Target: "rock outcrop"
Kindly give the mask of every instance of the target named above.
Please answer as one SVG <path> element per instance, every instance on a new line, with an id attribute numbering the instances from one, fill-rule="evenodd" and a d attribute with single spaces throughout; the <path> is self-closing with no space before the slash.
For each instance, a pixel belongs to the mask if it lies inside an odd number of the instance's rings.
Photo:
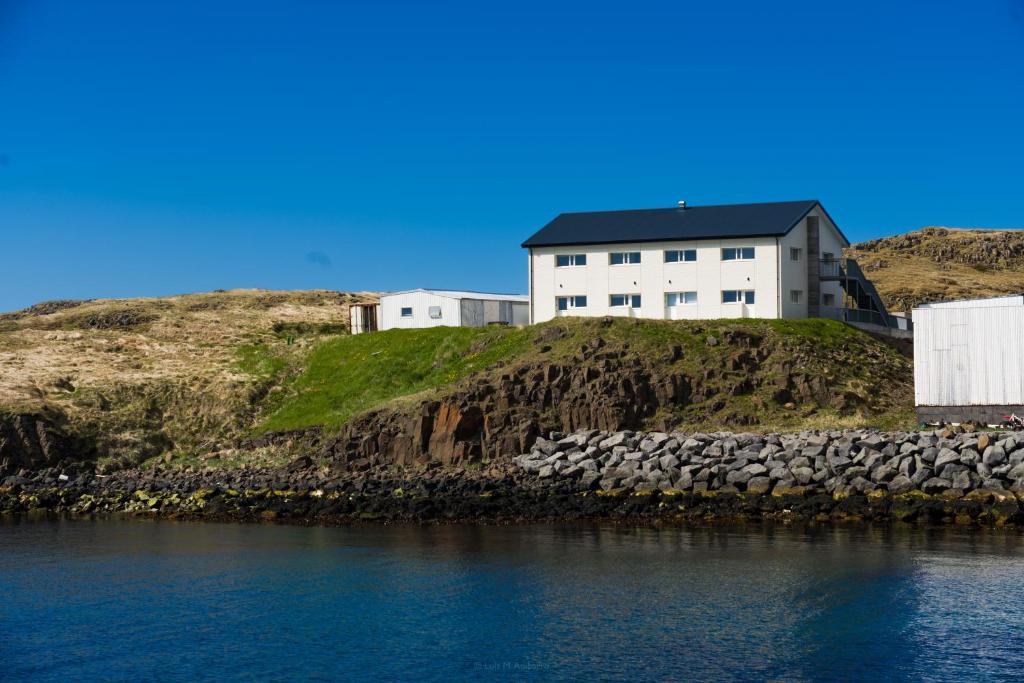
<path id="1" fill-rule="evenodd" d="M 30 470 L 55 466 L 67 460 L 80 460 L 89 455 L 88 451 L 66 436 L 61 426 L 62 415 L 16 414 L 0 413 L 0 475 L 11 474 L 20 470 Z"/>

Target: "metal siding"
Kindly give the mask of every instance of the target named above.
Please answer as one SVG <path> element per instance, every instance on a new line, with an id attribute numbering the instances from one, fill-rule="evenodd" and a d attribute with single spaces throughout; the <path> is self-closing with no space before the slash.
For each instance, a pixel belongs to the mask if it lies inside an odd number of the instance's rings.
<path id="1" fill-rule="evenodd" d="M 513 316 L 512 311 L 513 306 L 512 302 L 499 302 L 499 309 L 498 322 L 511 324 Z"/>
<path id="2" fill-rule="evenodd" d="M 461 302 L 461 315 L 462 325 L 468 327 L 482 327 L 485 323 L 485 302 L 477 300 L 463 299 Z"/>
<path id="3" fill-rule="evenodd" d="M 483 323 L 488 324 L 501 321 L 500 308 L 498 301 L 483 301 Z"/>
<path id="4" fill-rule="evenodd" d="M 1015 405 L 1024 403 L 1024 362 L 1024 307 L 1011 305 L 978 307 L 972 302 L 965 306 L 922 307 L 914 311 L 915 333 L 914 348 L 915 400 L 917 405 L 942 406 Z"/>
<path id="5" fill-rule="evenodd" d="M 512 303 L 512 324 L 517 326 L 530 324 L 530 305 L 521 303 Z"/>

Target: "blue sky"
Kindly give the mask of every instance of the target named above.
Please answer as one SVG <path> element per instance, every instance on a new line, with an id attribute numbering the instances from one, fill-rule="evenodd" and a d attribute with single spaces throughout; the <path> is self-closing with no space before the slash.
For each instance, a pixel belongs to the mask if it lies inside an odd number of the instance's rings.
<path id="1" fill-rule="evenodd" d="M 314 2 L 64 2 L 0 0 L 0 311 L 46 299 L 168 294 L 230 287 L 388 289 L 424 286 L 524 292 L 527 264 L 519 243 L 560 211 L 672 206 L 681 197 L 694 204 L 819 197 L 852 240 L 887 235 L 928 224 L 1024 228 L 1024 0 L 925 3 L 764 1 L 678 2 Z"/>

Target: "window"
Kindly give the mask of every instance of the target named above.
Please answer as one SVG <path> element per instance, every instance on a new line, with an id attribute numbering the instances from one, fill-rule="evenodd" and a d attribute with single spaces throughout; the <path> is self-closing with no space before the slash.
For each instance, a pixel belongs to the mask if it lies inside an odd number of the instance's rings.
<path id="1" fill-rule="evenodd" d="M 673 307 L 677 305 L 696 304 L 697 302 L 697 291 L 689 291 L 690 292 L 667 293 L 667 304 L 669 307 Z"/>
<path id="2" fill-rule="evenodd" d="M 802 256 L 802 248 L 791 247 L 790 252 L 792 262 L 793 261 L 797 261 L 801 260 Z"/>
<path id="3" fill-rule="evenodd" d="M 686 250 L 666 250 L 664 253 L 664 259 L 666 263 L 685 262 L 696 262 L 697 253 L 695 249 L 688 249 Z"/>
<path id="4" fill-rule="evenodd" d="M 829 252 L 823 252 L 822 255 L 822 260 L 827 261 L 831 261 L 835 260 L 835 257 L 833 253 Z"/>
<path id="5" fill-rule="evenodd" d="M 830 293 L 823 293 L 822 298 L 822 304 L 825 306 L 835 306 L 835 295 Z"/>
<path id="6" fill-rule="evenodd" d="M 792 303 L 799 303 L 802 301 L 803 291 L 799 290 L 790 290 L 790 299 Z"/>
<path id="7" fill-rule="evenodd" d="M 410 307 L 402 307 L 400 313 L 402 317 L 413 317 L 413 309 Z"/>
<path id="8" fill-rule="evenodd" d="M 586 254 L 568 254 L 566 255 L 556 255 L 556 267 L 561 267 L 586 266 Z"/>
<path id="9" fill-rule="evenodd" d="M 632 308 L 637 309 L 641 307 L 641 295 L 636 294 L 632 295 L 622 294 L 614 294 L 610 296 L 610 307 L 623 307 L 628 306 Z"/>
<path id="10" fill-rule="evenodd" d="M 752 290 L 722 290 L 722 303 L 744 303 L 752 306 L 755 302 L 755 292 Z"/>
<path id="11" fill-rule="evenodd" d="M 639 264 L 641 261 L 641 252 L 613 252 L 609 254 L 610 260 L 610 265 Z"/>
<path id="12" fill-rule="evenodd" d="M 429 317 L 433 319 L 440 319 L 442 316 L 442 310 L 440 306 L 431 306 L 428 310 Z"/>
<path id="13" fill-rule="evenodd" d="M 587 296 L 568 296 L 566 297 L 557 297 L 556 300 L 557 310 L 562 311 L 578 308 L 585 308 L 587 304 Z"/>
<path id="14" fill-rule="evenodd" d="M 739 247 L 737 248 L 722 248 L 721 253 L 721 257 L 723 261 L 738 260 L 752 260 L 755 256 L 755 247 Z"/>

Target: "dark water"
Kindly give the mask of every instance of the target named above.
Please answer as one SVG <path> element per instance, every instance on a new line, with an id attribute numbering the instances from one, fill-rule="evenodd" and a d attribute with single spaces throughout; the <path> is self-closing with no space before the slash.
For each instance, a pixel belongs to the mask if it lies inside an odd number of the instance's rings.
<path id="1" fill-rule="evenodd" d="M 582 527 L 311 528 L 123 521 L 0 524 L 0 679 L 33 681 L 114 680 L 555 680 L 1009 680 L 1024 677 L 1024 541 L 1013 533 L 921 532 L 682 529 L 665 530 Z"/>

